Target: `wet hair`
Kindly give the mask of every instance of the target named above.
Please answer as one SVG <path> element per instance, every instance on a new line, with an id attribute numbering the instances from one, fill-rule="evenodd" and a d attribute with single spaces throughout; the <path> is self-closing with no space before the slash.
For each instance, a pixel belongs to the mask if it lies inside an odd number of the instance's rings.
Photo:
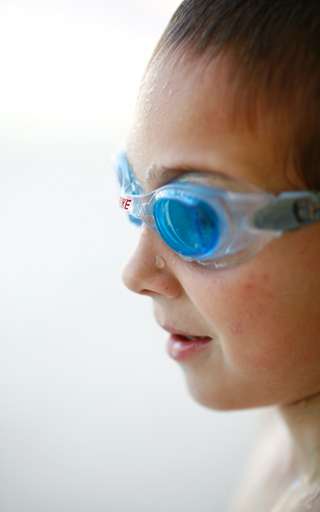
<path id="1" fill-rule="evenodd" d="M 232 80 L 237 84 L 235 96 L 241 96 L 239 104 L 246 111 L 249 125 L 253 126 L 255 114 L 263 103 L 264 112 L 274 112 L 276 121 L 274 133 L 289 132 L 287 150 L 290 154 L 298 174 L 308 188 L 320 191 L 320 0 L 184 0 L 174 14 L 159 42 L 152 57 L 152 61 L 159 56 L 185 55 L 196 59 L 202 57 L 209 63 L 219 55 L 229 60 Z"/>

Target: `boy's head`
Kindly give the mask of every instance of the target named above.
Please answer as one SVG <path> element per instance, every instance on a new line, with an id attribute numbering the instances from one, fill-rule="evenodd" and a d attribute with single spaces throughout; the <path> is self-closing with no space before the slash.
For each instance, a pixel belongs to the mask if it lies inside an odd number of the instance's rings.
<path id="1" fill-rule="evenodd" d="M 135 122 L 126 144 L 127 157 L 144 191 L 148 192 L 192 171 L 204 171 L 210 177 L 218 174 L 250 183 L 275 194 L 292 189 L 320 189 L 319 150 L 320 71 L 317 56 L 320 39 L 320 9 L 315 1 L 237 0 L 199 1 L 185 1 L 173 17 L 152 58 L 144 77 L 138 100 Z M 319 274 L 320 222 L 293 232 L 285 233 L 247 261 L 229 269 L 215 270 L 203 268 L 196 263 L 184 261 L 145 225 L 141 229 L 138 246 L 123 271 L 124 282 L 135 292 L 152 297 L 156 319 L 160 325 L 173 333 L 168 345 L 171 356 L 182 363 L 191 392 L 201 403 L 214 408 L 237 408 L 290 403 L 320 391 L 320 351 L 319 334 L 320 279 Z M 198 338 L 193 342 L 184 341 L 187 335 Z"/>
<path id="2" fill-rule="evenodd" d="M 248 128 L 256 129 L 261 121 L 265 128 L 265 119 L 271 116 L 272 122 L 270 127 L 276 138 L 280 138 L 282 151 L 288 151 L 283 156 L 292 158 L 297 172 L 302 177 L 308 189 L 320 190 L 320 62 L 319 58 L 320 44 L 320 10 L 318 0 L 186 0 L 180 5 L 159 42 L 150 63 L 151 66 L 159 60 L 163 63 L 170 59 L 183 57 L 195 62 L 202 58 L 205 66 L 219 57 L 228 63 L 228 82 L 234 94 L 227 93 L 232 104 L 234 120 L 238 120 Z M 280 122 L 281 130 L 276 132 Z"/>

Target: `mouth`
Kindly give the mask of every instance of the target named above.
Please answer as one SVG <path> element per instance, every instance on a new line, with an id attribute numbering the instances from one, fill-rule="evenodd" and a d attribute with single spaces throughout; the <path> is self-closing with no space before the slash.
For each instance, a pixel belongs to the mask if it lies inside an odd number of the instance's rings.
<path id="1" fill-rule="evenodd" d="M 172 336 L 176 341 L 185 342 L 202 342 L 210 340 L 210 341 L 213 339 L 207 336 L 200 336 L 188 335 L 184 335 L 176 333 L 173 333 Z"/>
<path id="2" fill-rule="evenodd" d="M 208 336 L 201 336 L 192 334 L 169 327 L 165 326 L 161 327 L 168 332 L 178 340 L 176 341 L 183 341 L 190 342 L 201 341 L 209 339 L 212 340 L 212 338 Z"/>
<path id="3" fill-rule="evenodd" d="M 208 336 L 202 336 L 196 335 L 182 331 L 177 330 L 171 327 L 163 326 L 166 331 L 170 333 L 170 336 L 167 343 L 167 349 L 170 356 L 177 361 L 184 362 L 191 358 L 196 356 L 207 347 L 214 341 L 212 337 Z"/>

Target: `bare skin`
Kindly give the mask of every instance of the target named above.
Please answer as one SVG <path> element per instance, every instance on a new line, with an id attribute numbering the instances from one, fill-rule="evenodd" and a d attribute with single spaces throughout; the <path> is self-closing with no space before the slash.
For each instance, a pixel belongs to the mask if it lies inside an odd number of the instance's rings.
<path id="1" fill-rule="evenodd" d="M 191 394 L 199 402 L 213 409 L 235 409 L 277 405 L 277 412 L 272 409 L 260 435 L 251 465 L 232 512 L 301 512 L 307 510 L 320 511 L 320 305 L 320 223 L 285 235 L 273 241 L 251 259 L 230 269 L 210 270 L 183 260 L 146 226 L 141 229 L 138 244 L 123 271 L 124 282 L 133 292 L 153 298 L 155 318 L 161 327 L 168 326 L 194 335 L 211 337 L 214 342 L 196 356 L 182 365 Z M 255 134 L 230 121 L 231 88 L 228 83 L 225 64 L 218 61 L 208 69 L 199 62 L 163 62 L 159 60 L 150 68 L 141 87 L 135 121 L 126 143 L 126 153 L 134 172 L 146 192 L 189 170 L 224 173 L 228 176 L 241 179 L 274 193 L 304 187 L 289 160 L 285 164 L 270 141 L 270 125 L 261 126 Z M 155 265 L 158 256 L 165 265 Z"/>
<path id="2" fill-rule="evenodd" d="M 253 512 L 257 510 L 269 512 L 296 512 L 312 510 L 316 512 L 320 510 L 320 434 L 319 430 L 320 418 L 320 399 L 318 394 L 317 396 L 293 405 L 270 409 L 265 413 L 258 438 L 255 444 L 252 455 L 233 501 L 230 512 Z"/>

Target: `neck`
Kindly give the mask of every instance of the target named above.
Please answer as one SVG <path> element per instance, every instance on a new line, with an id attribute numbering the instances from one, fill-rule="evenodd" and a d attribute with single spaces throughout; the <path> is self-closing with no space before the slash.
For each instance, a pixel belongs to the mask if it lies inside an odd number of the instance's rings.
<path id="1" fill-rule="evenodd" d="M 293 456 L 301 472 L 307 477 L 311 479 L 320 477 L 320 393 L 307 399 L 295 403 L 288 406 L 284 406 L 280 407 L 280 412 L 290 432 L 293 442 Z"/>

